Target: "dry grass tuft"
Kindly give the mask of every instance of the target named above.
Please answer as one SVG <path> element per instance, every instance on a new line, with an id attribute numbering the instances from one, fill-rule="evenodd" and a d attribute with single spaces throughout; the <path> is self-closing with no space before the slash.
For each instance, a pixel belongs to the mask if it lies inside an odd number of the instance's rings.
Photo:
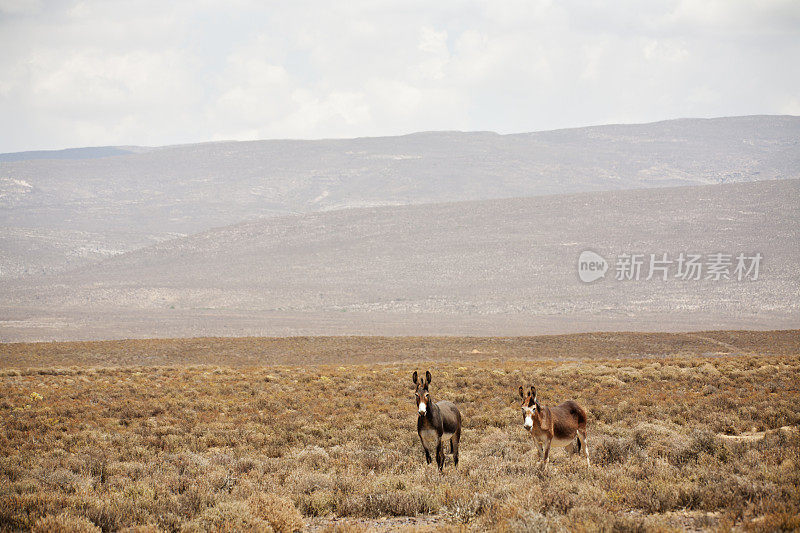
<path id="1" fill-rule="evenodd" d="M 32 533 L 100 533 L 101 529 L 86 518 L 85 517 L 77 516 L 65 512 L 57 516 L 51 515 L 38 519 L 32 529 Z"/>
<path id="2" fill-rule="evenodd" d="M 269 523 L 274 530 L 279 533 L 292 533 L 303 530 L 304 525 L 304 521 L 301 514 L 297 510 L 290 499 L 277 495 L 266 493 L 259 493 L 252 496 L 248 499 L 248 504 L 253 514 L 257 517 Z"/>
<path id="3" fill-rule="evenodd" d="M 182 527 L 182 531 L 187 533 L 204 532 L 234 533 L 239 532 L 271 532 L 272 528 L 269 523 L 253 515 L 248 507 L 244 502 L 236 501 L 225 501 L 204 510 L 198 518 Z"/>

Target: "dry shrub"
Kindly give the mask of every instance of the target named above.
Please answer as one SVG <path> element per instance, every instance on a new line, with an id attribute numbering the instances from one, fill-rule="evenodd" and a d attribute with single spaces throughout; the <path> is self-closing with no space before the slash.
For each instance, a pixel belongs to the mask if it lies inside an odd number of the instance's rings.
<path id="1" fill-rule="evenodd" d="M 697 371 L 710 377 L 716 377 L 721 375 L 720 371 L 712 364 L 710 362 L 706 362 L 699 367 Z"/>
<path id="2" fill-rule="evenodd" d="M 101 529 L 85 517 L 77 516 L 65 512 L 56 516 L 50 515 L 40 518 L 35 524 L 32 529 L 32 533 L 100 533 Z"/>
<path id="3" fill-rule="evenodd" d="M 669 529 L 654 521 L 648 522 L 647 518 L 633 513 L 609 513 L 600 511 L 595 508 L 581 507 L 572 510 L 566 520 L 568 526 L 565 530 L 573 532 L 593 532 L 598 531 L 618 533 L 643 533 L 647 531 L 664 531 Z"/>
<path id="4" fill-rule="evenodd" d="M 394 490 L 387 492 L 376 492 L 368 495 L 365 499 L 365 507 L 361 514 L 367 516 L 414 516 L 429 513 L 436 509 L 435 504 L 433 504 L 427 494 L 417 491 Z"/>
<path id="5" fill-rule="evenodd" d="M 141 514 L 142 509 L 138 509 L 133 501 L 121 495 L 116 498 L 111 498 L 95 496 L 82 496 L 77 504 L 77 508 L 80 514 L 85 516 L 104 531 L 115 531 L 127 526 L 136 524 L 137 519 Z"/>
<path id="6" fill-rule="evenodd" d="M 302 513 L 307 516 L 324 516 L 336 511 L 336 498 L 333 492 L 329 490 L 322 489 L 308 493 L 303 493 L 299 495 L 299 508 Z"/>
<path id="7" fill-rule="evenodd" d="M 268 532 L 273 531 L 269 523 L 253 515 L 245 502 L 227 501 L 207 509 L 194 521 L 188 524 L 183 528 L 183 532 L 214 532 L 225 533 L 248 532 Z"/>
<path id="8" fill-rule="evenodd" d="M 598 383 L 605 387 L 612 387 L 616 388 L 619 387 L 623 387 L 625 383 L 615 375 L 604 375 L 599 377 Z"/>
<path id="9" fill-rule="evenodd" d="M 594 439 L 594 446 L 589 448 L 593 464 L 600 466 L 624 463 L 636 452 L 636 446 L 631 439 L 619 438 L 604 436 L 600 436 L 599 443 L 597 438 Z"/>
<path id="10" fill-rule="evenodd" d="M 248 499 L 248 504 L 252 513 L 257 517 L 269 523 L 274 530 L 279 533 L 291 533 L 302 530 L 304 526 L 304 522 L 302 516 L 288 498 L 274 494 L 268 493 L 259 493 L 252 496 Z"/>
<path id="11" fill-rule="evenodd" d="M 189 517 L 194 517 L 200 513 L 208 507 L 213 505 L 214 499 L 208 488 L 202 487 L 195 485 L 190 485 L 181 492 L 177 498 L 181 515 Z"/>
<path id="12" fill-rule="evenodd" d="M 781 512 L 769 513 L 755 520 L 743 523 L 744 529 L 748 531 L 796 531 L 800 530 L 800 514 L 790 511 L 783 511 Z"/>
<path id="13" fill-rule="evenodd" d="M 510 533 L 538 532 L 555 533 L 561 533 L 567 531 L 562 522 L 561 517 L 553 513 L 547 514 L 523 508 L 505 508 L 497 514 L 484 522 L 485 529 L 488 529 Z"/>
<path id="14" fill-rule="evenodd" d="M 645 449 L 652 453 L 660 455 L 666 452 L 677 437 L 675 432 L 660 424 L 649 422 L 640 422 L 634 427 L 632 435 L 633 442 L 640 448 Z"/>
<path id="15" fill-rule="evenodd" d="M 484 514 L 488 511 L 493 508 L 497 500 L 490 495 L 485 493 L 478 493 L 471 496 L 461 496 L 450 503 L 445 510 L 445 514 L 455 522 L 467 524 L 471 522 L 476 518 Z"/>
<path id="16" fill-rule="evenodd" d="M 706 454 L 712 457 L 722 457 L 727 455 L 727 451 L 722 447 L 717 438 L 713 433 L 705 429 L 694 430 L 689 438 L 679 440 L 677 446 L 674 446 L 669 452 L 671 463 L 678 466 L 683 466 L 689 464 L 696 464 L 702 454 Z"/>

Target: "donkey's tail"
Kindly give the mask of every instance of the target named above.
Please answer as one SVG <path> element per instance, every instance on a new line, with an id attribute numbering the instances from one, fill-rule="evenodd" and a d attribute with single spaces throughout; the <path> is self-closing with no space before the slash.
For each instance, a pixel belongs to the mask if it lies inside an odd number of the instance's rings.
<path id="1" fill-rule="evenodd" d="M 580 453 L 582 445 L 581 440 L 581 438 L 577 438 L 577 447 L 576 452 L 579 453 Z"/>

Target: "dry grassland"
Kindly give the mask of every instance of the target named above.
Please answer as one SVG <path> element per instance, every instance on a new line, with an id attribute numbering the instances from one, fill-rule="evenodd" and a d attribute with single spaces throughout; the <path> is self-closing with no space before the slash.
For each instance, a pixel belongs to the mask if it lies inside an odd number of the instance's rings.
<path id="1" fill-rule="evenodd" d="M 509 339 L 208 339 L 184 341 L 145 341 L 27 345 L 0 345 L 0 531 L 269 531 L 417 528 L 437 530 L 486 529 L 509 531 L 721 529 L 779 530 L 800 528 L 800 352 L 797 332 L 756 333 L 710 332 L 651 343 L 646 336 L 628 336 L 629 348 L 602 359 L 602 352 L 620 335 Z M 519 385 L 535 383 L 544 404 L 573 398 L 589 412 L 588 442 L 593 465 L 589 471 L 581 458 L 556 449 L 546 474 L 537 469 L 537 452 L 523 429 L 516 392 Z M 426 465 L 416 431 L 411 371 L 431 369 L 433 398 L 455 401 L 465 416 L 459 469 L 455 470 L 449 455 L 443 475 Z M 265 359 L 266 346 L 294 346 L 295 364 Z M 183 347 L 195 354 L 168 364 L 163 358 Z M 130 355 L 124 366 L 108 366 L 120 352 Z M 568 357 L 571 345 L 576 360 L 533 360 Z"/>
<path id="2" fill-rule="evenodd" d="M 0 344 L 0 368 L 45 368 L 79 366 L 84 367 L 219 365 L 232 366 L 347 364 L 362 364 L 396 362 L 418 363 L 424 361 L 476 361 L 497 358 L 502 360 L 513 359 L 577 360 L 676 356 L 753 355 L 800 355 L 800 330 L 779 330 L 775 331 L 710 331 L 691 333 L 641 333 L 619 332 L 549 335 L 526 337 L 375 337 L 353 336 L 327 337 L 230 337 L 71 342 L 13 343 Z"/>

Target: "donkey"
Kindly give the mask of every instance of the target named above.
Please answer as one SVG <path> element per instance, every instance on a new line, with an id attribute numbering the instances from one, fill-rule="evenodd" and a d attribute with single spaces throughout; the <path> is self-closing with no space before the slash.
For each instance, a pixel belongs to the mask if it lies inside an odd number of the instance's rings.
<path id="1" fill-rule="evenodd" d="M 443 441 L 450 439 L 450 452 L 453 456 L 455 468 L 459 460 L 459 446 L 462 422 L 461 415 L 458 409 L 452 402 L 444 401 L 434 403 L 429 392 L 429 385 L 431 381 L 431 373 L 427 370 L 425 377 L 420 380 L 416 370 L 411 377 L 416 387 L 415 393 L 418 412 L 417 430 L 425 453 L 427 464 L 432 462 L 431 454 L 435 453 L 437 464 L 439 471 L 443 471 L 445 459 L 445 453 L 443 449 Z"/>
<path id="2" fill-rule="evenodd" d="M 529 393 L 526 395 L 521 385 L 518 393 L 522 399 L 522 409 L 524 428 L 530 432 L 539 450 L 539 454 L 542 459 L 541 464 L 542 469 L 546 469 L 551 446 L 564 447 L 572 443 L 577 434 L 577 452 L 580 453 L 582 447 L 589 468 L 590 462 L 586 437 L 586 428 L 587 416 L 585 410 L 575 401 L 569 400 L 555 407 L 541 406 L 537 399 L 535 386 L 531 386 Z"/>

